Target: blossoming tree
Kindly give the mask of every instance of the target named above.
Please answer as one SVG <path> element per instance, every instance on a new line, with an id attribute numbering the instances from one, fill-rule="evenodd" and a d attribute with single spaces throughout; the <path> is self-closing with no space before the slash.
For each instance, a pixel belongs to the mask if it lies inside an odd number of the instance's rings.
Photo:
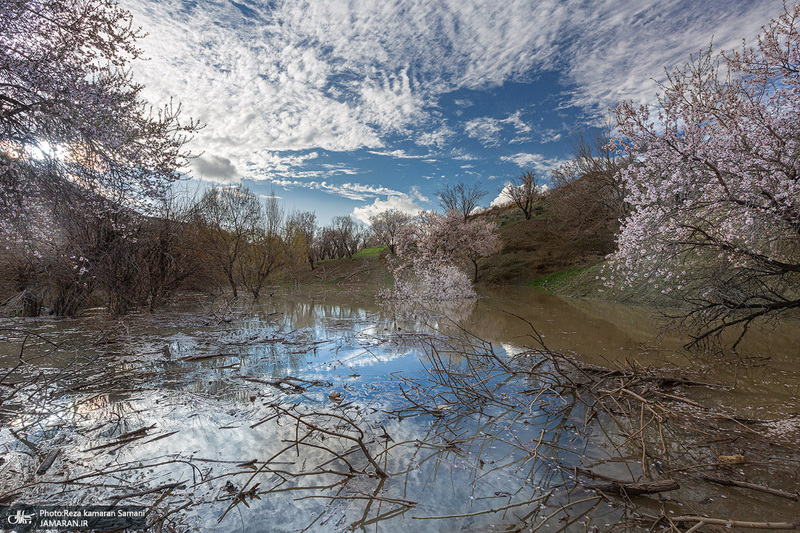
<path id="1" fill-rule="evenodd" d="M 124 255 L 137 250 L 133 235 L 146 220 L 142 215 L 161 211 L 170 186 L 188 157 L 183 145 L 198 126 L 179 122 L 180 107 L 170 104 L 155 110 L 141 98 L 142 87 L 133 81 L 130 65 L 141 53 L 135 42 L 143 35 L 132 23 L 131 15 L 112 0 L 0 0 L 0 214 L 0 234 L 5 248 L 25 262 L 18 290 L 27 291 L 33 277 L 49 276 L 58 270 L 81 272 L 83 277 L 68 275 L 62 282 L 91 290 L 91 280 L 107 280 L 106 287 L 137 284 L 115 268 L 99 274 L 104 265 L 134 264 Z M 64 268 L 53 268 L 54 261 Z"/>
<path id="2" fill-rule="evenodd" d="M 128 65 L 141 54 L 135 43 L 142 35 L 132 24 L 131 16 L 111 0 L 67 0 L 56 2 L 41 0 L 0 0 L 0 106 L 0 191 L 6 201 L 10 195 L 28 193 L 31 182 L 41 187 L 61 186 L 64 176 L 105 196 L 145 199 L 162 193 L 166 184 L 178 178 L 176 171 L 185 161 L 184 142 L 196 126 L 191 123 L 183 125 L 178 121 L 179 107 L 170 105 L 154 112 L 140 97 L 142 87 L 133 81 Z"/>
<path id="3" fill-rule="evenodd" d="M 421 212 L 412 223 L 403 226 L 398 236 L 397 249 L 401 262 L 393 268 L 395 287 L 390 296 L 398 299 L 451 300 L 476 297 L 470 278 L 461 266 L 467 262 L 471 263 L 474 270 L 473 281 L 477 280 L 478 270 L 477 262 L 479 258 L 489 255 L 499 249 L 500 241 L 489 222 L 483 219 L 465 220 L 460 212 L 452 210 L 445 215 L 432 212 Z"/>
<path id="4" fill-rule="evenodd" d="M 755 318 L 800 307 L 800 35 L 798 31 L 800 7 L 796 4 L 766 26 L 755 45 L 718 56 L 709 48 L 669 75 L 655 108 L 624 103 L 615 110 L 624 153 L 633 155 L 636 162 L 621 170 L 633 211 L 623 224 L 614 261 L 625 284 L 645 282 L 664 293 L 679 293 L 689 310 L 681 316 L 694 332 L 695 341 L 705 341 L 733 324 L 741 327 L 739 341 Z"/>

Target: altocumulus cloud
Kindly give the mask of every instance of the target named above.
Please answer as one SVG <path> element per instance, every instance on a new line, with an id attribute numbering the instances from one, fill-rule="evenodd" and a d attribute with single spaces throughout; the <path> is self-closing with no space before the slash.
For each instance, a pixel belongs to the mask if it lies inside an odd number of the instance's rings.
<path id="1" fill-rule="evenodd" d="M 153 97 L 162 101 L 170 94 L 180 96 L 188 112 L 209 125 L 201 141 L 215 148 L 227 147 L 235 158 L 256 154 L 261 150 L 290 150 L 309 149 L 346 150 L 383 146 L 382 135 L 441 123 L 426 110 L 440 94 L 463 87 L 474 88 L 497 85 L 549 60 L 555 27 L 546 36 L 529 30 L 538 21 L 557 18 L 558 2 L 540 2 L 533 6 L 527 1 L 514 0 L 501 4 L 481 1 L 413 3 L 401 1 L 377 2 L 370 0 L 312 2 L 308 1 L 249 2 L 243 11 L 240 4 L 212 0 L 199 3 L 132 0 L 128 3 L 152 37 L 143 43 L 152 59 L 136 70 Z"/>
<path id="2" fill-rule="evenodd" d="M 561 160 L 557 158 L 547 158 L 540 154 L 522 153 L 518 153 L 511 156 L 500 157 L 502 161 L 510 162 L 515 164 L 521 168 L 532 168 L 541 175 L 545 174 L 551 170 L 566 162 L 566 160 Z"/>
<path id="3" fill-rule="evenodd" d="M 642 0 L 508 0 L 500 3 L 495 0 L 243 0 L 239 1 L 121 0 L 150 35 L 141 43 L 150 59 L 135 66 L 136 78 L 146 86 L 145 96 L 154 103 L 165 103 L 171 95 L 182 101 L 186 113 L 208 125 L 193 142 L 193 150 L 209 154 L 195 161 L 194 169 L 212 179 L 263 178 L 273 171 L 300 172 L 311 162 L 299 152 L 315 150 L 345 153 L 368 148 L 401 160 L 409 143 L 464 158 L 458 144 L 470 136 L 489 148 L 503 147 L 497 136 L 506 129 L 518 137 L 511 142 L 559 140 L 559 131 L 539 132 L 519 113 L 482 117 L 473 110 L 480 108 L 481 94 L 513 81 L 533 86 L 542 72 L 555 72 L 567 92 L 560 104 L 579 107 L 591 118 L 626 98 L 641 102 L 652 100 L 665 68 L 684 63 L 689 53 L 708 45 L 712 34 L 717 48 L 734 48 L 742 37 L 754 38 L 762 24 L 781 10 L 781 0 L 674 1 Z M 520 153 L 503 156 L 503 162 L 545 170 L 557 160 L 526 153 L 536 149 L 515 145 Z M 456 98 L 459 112 L 442 108 L 442 98 L 459 90 L 471 90 L 470 99 Z M 350 184 L 315 184 L 333 194 L 361 194 Z"/>

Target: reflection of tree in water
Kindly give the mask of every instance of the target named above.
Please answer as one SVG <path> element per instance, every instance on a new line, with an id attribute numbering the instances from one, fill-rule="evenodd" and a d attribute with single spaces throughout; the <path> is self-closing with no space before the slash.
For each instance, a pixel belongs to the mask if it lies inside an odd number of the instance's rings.
<path id="1" fill-rule="evenodd" d="M 697 407 L 687 393 L 698 385 L 682 378 L 669 379 L 641 366 L 599 369 L 554 352 L 517 348 L 513 357 L 429 311 L 389 308 L 375 315 L 351 309 L 330 309 L 336 316 L 319 329 L 314 315 L 325 306 L 293 306 L 292 318 L 310 320 L 300 329 L 290 321 L 255 318 L 197 337 L 210 344 L 190 353 L 196 360 L 144 360 L 121 367 L 88 360 L 45 379 L 32 374 L 21 394 L 31 401 L 13 411 L 6 402 L 1 407 L 17 422 L 2 430 L 2 446 L 14 452 L 14 468 L 23 475 L 4 477 L 0 499 L 38 498 L 74 502 L 102 498 L 124 503 L 143 502 L 152 507 L 148 520 L 153 529 L 190 530 L 218 527 L 295 530 L 393 529 L 424 530 L 589 530 L 626 519 L 631 529 L 671 530 L 667 519 L 683 514 L 682 532 L 700 522 L 690 519 L 702 513 L 743 519 L 734 507 L 726 507 L 718 485 L 697 477 L 732 473 L 713 465 L 750 445 L 744 453 L 770 461 L 770 467 L 748 471 L 758 484 L 769 485 L 772 477 L 791 488 L 798 461 L 796 446 L 769 433 L 774 427 Z M 420 350 L 419 364 L 381 380 L 329 375 L 334 385 L 302 371 L 318 347 L 320 360 L 333 360 L 354 347 L 379 350 L 390 349 Z M 678 480 L 682 488 L 665 496 L 647 496 L 661 481 Z M 34 474 L 53 452 L 61 452 L 44 474 Z M 106 388 L 129 391 L 117 399 L 101 391 Z M 791 500 L 776 517 L 799 511 Z M 236 357 L 216 356 L 239 346 Z M 72 390 L 51 394 L 63 382 Z M 645 500 L 629 497 L 644 488 Z M 710 493 L 714 502 L 697 506 Z M 2 387 L 4 399 L 16 388 Z"/>
<path id="2" fill-rule="evenodd" d="M 476 308 L 477 299 L 462 299 L 460 300 L 421 301 L 405 300 L 381 300 L 380 305 L 383 312 L 400 317 L 422 330 L 432 327 L 437 330 L 447 324 L 452 327 L 453 323 L 462 323 L 470 317 Z"/>

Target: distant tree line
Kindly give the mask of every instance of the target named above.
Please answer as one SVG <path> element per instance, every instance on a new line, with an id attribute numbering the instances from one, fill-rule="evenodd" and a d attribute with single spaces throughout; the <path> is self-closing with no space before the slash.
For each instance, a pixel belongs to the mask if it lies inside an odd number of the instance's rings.
<path id="1" fill-rule="evenodd" d="M 0 3 L 0 210 L 0 303 L 7 313 L 71 315 L 89 304 L 104 303 L 112 314 L 123 314 L 135 308 L 155 308 L 165 303 L 178 289 L 226 286 L 235 297 L 243 290 L 257 298 L 278 271 L 291 279 L 320 260 L 351 256 L 372 241 L 372 233 L 349 217 L 336 217 L 329 226 L 317 227 L 315 214 L 305 212 L 285 213 L 276 197 L 259 198 L 242 186 L 213 188 L 196 200 L 175 198 L 172 187 L 191 156 L 185 145 L 200 126 L 192 121 L 182 121 L 180 106 L 170 103 L 156 110 L 141 98 L 142 87 L 133 81 L 129 65 L 142 54 L 136 43 L 144 34 L 133 25 L 131 14 L 110 0 L 66 0 L 58 2 L 29 0 Z"/>

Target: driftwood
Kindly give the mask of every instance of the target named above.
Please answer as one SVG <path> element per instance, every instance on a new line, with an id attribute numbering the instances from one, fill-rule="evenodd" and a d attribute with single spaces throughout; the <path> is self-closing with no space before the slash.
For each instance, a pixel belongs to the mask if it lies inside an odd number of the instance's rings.
<path id="1" fill-rule="evenodd" d="M 62 450 L 58 449 L 49 454 L 42 463 L 39 467 L 36 472 L 37 475 L 42 475 L 46 473 L 53 464 Z"/>
<path id="2" fill-rule="evenodd" d="M 717 525 L 729 528 L 744 528 L 757 529 L 780 530 L 796 530 L 800 529 L 800 520 L 792 522 L 758 522 L 712 518 L 697 516 L 680 516 L 669 519 L 674 523 L 691 522 L 698 522 L 695 526 L 687 531 L 696 531 L 699 526 L 706 525 Z"/>
<path id="3" fill-rule="evenodd" d="M 667 491 L 676 490 L 680 488 L 679 484 L 673 480 L 668 479 L 651 482 L 630 482 L 614 481 L 602 484 L 589 486 L 588 488 L 607 494 L 626 496 L 634 496 L 658 493 Z"/>
<path id="4" fill-rule="evenodd" d="M 607 494 L 632 496 L 656 493 L 680 489 L 679 484 L 673 480 L 669 479 L 652 482 L 627 482 L 588 470 L 576 467 L 574 467 L 575 477 L 581 475 L 595 479 L 600 479 L 608 483 L 585 486 L 587 488 L 599 491 Z"/>
<path id="5" fill-rule="evenodd" d="M 186 356 L 178 359 L 179 362 L 192 362 L 203 361 L 217 358 L 232 357 L 236 357 L 249 356 L 252 354 L 234 353 L 220 353 L 216 354 L 207 354 L 190 356 Z"/>
<path id="6" fill-rule="evenodd" d="M 317 386 L 328 387 L 332 386 L 331 382 L 315 380 L 306 380 L 291 376 L 285 376 L 273 381 L 264 380 L 247 377 L 241 377 L 242 380 L 271 386 L 276 388 L 283 392 L 303 393 L 310 387 Z"/>
<path id="7" fill-rule="evenodd" d="M 699 476 L 704 480 L 725 486 L 729 486 L 753 490 L 769 494 L 794 501 L 800 501 L 800 495 L 797 493 L 793 493 L 756 484 L 748 482 L 733 480 L 707 474 Z"/>

